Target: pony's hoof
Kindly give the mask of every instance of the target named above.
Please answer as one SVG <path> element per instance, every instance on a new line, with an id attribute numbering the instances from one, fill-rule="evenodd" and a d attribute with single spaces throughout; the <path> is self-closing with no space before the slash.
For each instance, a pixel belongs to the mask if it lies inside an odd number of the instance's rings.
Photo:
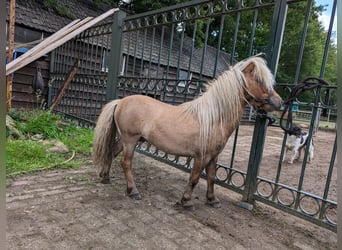
<path id="1" fill-rule="evenodd" d="M 207 204 L 214 208 L 221 208 L 221 203 L 219 202 L 207 202 Z"/>
<path id="2" fill-rule="evenodd" d="M 191 200 L 185 201 L 187 200 L 183 200 L 182 199 L 181 204 L 183 208 L 184 209 L 188 211 L 194 211 L 195 209 L 195 208 L 192 201 Z"/>
<path id="3" fill-rule="evenodd" d="M 211 197 L 213 198 L 207 198 L 206 204 L 209 205 L 214 208 L 219 208 L 221 207 L 221 203 L 219 199 L 215 197 Z"/>
<path id="4" fill-rule="evenodd" d="M 110 178 L 103 178 L 101 181 L 102 184 L 110 184 Z"/>
<path id="5" fill-rule="evenodd" d="M 134 200 L 141 200 L 142 198 L 140 194 L 138 193 L 136 193 L 134 194 L 127 195 L 130 196 L 128 197 Z"/>

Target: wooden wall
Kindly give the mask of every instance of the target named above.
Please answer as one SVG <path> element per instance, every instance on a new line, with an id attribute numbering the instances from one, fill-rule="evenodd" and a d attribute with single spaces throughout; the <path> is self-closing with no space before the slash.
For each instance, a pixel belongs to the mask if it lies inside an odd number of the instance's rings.
<path id="1" fill-rule="evenodd" d="M 47 93 L 49 77 L 50 67 L 50 56 L 45 56 L 35 61 L 20 69 L 13 73 L 12 94 L 12 108 L 22 108 L 29 109 L 36 108 L 40 106 L 43 99 L 47 99 Z M 41 98 L 37 98 L 36 94 L 32 93 L 33 92 L 32 87 L 32 82 L 33 78 L 36 73 L 36 68 L 40 66 L 44 82 L 44 88 L 45 86 L 44 93 L 46 95 Z"/>

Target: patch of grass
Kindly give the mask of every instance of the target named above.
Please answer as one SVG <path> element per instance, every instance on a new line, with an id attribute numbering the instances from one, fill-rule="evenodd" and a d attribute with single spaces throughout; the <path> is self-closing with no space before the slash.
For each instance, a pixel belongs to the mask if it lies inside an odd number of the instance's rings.
<path id="1" fill-rule="evenodd" d="M 24 134 L 29 135 L 37 134 L 41 134 L 46 138 L 57 138 L 59 133 L 60 131 L 61 133 L 61 128 L 59 127 L 57 122 L 60 118 L 58 116 L 54 115 L 49 112 L 46 112 L 41 110 L 37 110 L 37 111 L 30 112 L 20 116 L 21 117 L 21 121 L 17 122 L 17 126 L 19 131 Z M 14 119 L 16 118 L 11 117 Z"/>
<path id="2" fill-rule="evenodd" d="M 41 170 L 51 168 L 64 167 L 70 167 L 75 166 L 76 162 L 72 162 L 67 165 L 61 164 L 66 161 L 66 155 L 64 154 L 48 153 L 46 150 L 45 145 L 34 141 L 26 140 L 8 140 L 6 148 L 6 176 L 14 176 L 19 174 L 31 172 L 37 170 Z"/>
<path id="3" fill-rule="evenodd" d="M 65 126 L 62 131 L 60 131 L 57 136 L 57 140 L 58 139 L 64 143 L 70 150 L 73 150 L 84 156 L 90 156 L 92 152 L 93 134 L 93 130 L 77 127 L 79 126 L 72 125 L 74 126 Z"/>
<path id="4" fill-rule="evenodd" d="M 89 129 L 79 127 L 76 123 L 63 119 L 59 116 L 42 110 L 24 111 L 13 110 L 9 115 L 15 120 L 16 128 L 20 131 L 21 137 L 16 140 L 8 136 L 6 146 L 6 174 L 8 177 L 29 172 L 52 168 L 64 168 L 77 167 L 84 164 L 88 161 L 92 151 L 93 131 Z M 47 147 L 52 146 L 31 140 L 31 136 L 36 134 L 41 134 L 46 139 L 56 139 L 61 141 L 69 148 L 70 152 L 66 154 L 56 153 L 51 153 L 47 152 Z"/>

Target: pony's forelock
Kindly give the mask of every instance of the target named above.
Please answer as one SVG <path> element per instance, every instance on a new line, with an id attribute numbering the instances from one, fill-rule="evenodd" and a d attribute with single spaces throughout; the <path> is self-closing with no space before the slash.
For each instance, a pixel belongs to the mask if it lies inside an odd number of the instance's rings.
<path id="1" fill-rule="evenodd" d="M 273 90 L 275 81 L 273 75 L 267 66 L 265 60 L 259 57 L 252 57 L 248 59 L 240 62 L 235 65 L 234 67 L 239 67 L 242 72 L 250 63 L 253 63 L 254 67 L 253 74 L 253 78 L 259 83 L 261 88 L 267 90 Z"/>

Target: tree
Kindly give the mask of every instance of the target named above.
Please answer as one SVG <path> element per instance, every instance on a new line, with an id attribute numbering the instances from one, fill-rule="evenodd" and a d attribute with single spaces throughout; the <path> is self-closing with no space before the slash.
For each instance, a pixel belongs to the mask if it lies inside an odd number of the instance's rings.
<path id="1" fill-rule="evenodd" d="M 277 82 L 284 83 L 296 83 L 295 80 L 301 81 L 305 78 L 311 76 L 320 77 L 322 67 L 325 45 L 327 37 L 327 33 L 318 18 L 323 10 L 323 6 L 316 6 L 312 7 L 306 38 L 302 61 L 300 67 L 300 71 L 297 80 L 296 77 L 296 68 L 298 61 L 298 57 L 300 49 L 305 17 L 306 7 L 306 2 L 300 2 L 290 6 L 288 12 L 284 35 L 277 76 Z M 328 55 L 325 66 L 324 76 L 324 80 L 332 85 L 336 85 L 337 67 L 337 52 L 336 47 L 330 40 Z M 313 102 L 314 96 L 312 92 L 306 91 L 300 97 L 300 101 L 307 102 Z M 331 96 L 330 103 L 336 103 L 336 96 L 334 92 Z"/>
<path id="2" fill-rule="evenodd" d="M 224 25 L 222 32 L 221 50 L 228 52 L 235 52 L 234 57 L 238 60 L 246 58 L 252 50 L 252 54 L 265 51 L 269 39 L 272 22 L 273 9 L 265 9 L 258 12 L 257 26 L 254 36 L 251 38 L 252 27 L 254 15 L 254 11 L 248 11 L 241 13 L 239 17 L 237 13 L 224 16 Z M 278 82 L 293 83 L 295 79 L 296 69 L 303 31 L 307 2 L 292 3 L 289 6 L 277 77 Z M 313 5 L 309 23 L 299 78 L 301 80 L 308 76 L 319 76 L 327 33 L 318 18 L 322 13 L 325 7 Z M 205 40 L 205 31 L 207 22 L 210 22 L 208 45 L 217 46 L 220 33 L 221 16 L 206 20 L 198 20 L 196 23 L 196 46 L 201 47 Z M 187 2 L 184 0 L 174 0 L 170 1 L 158 0 L 136 0 L 132 2 L 132 10 L 136 13 L 140 13 L 151 10 L 158 9 L 183 2 Z M 329 47 L 329 51 L 324 75 L 325 79 L 333 84 L 336 83 L 336 47 L 332 42 Z M 187 36 L 193 36 L 195 22 L 187 23 Z M 239 30 L 238 30 L 236 43 L 234 45 L 235 27 L 239 20 Z M 248 6 L 253 4 L 256 0 L 245 0 L 244 4 Z M 232 8 L 236 7 L 237 1 L 228 1 Z M 251 39 L 253 39 L 253 48 L 249 47 Z"/>
<path id="3" fill-rule="evenodd" d="M 281 82 L 293 82 L 295 77 L 297 61 L 298 61 L 298 56 L 301 44 L 301 40 L 304 24 L 306 5 L 305 1 L 291 5 L 288 11 L 288 13 L 281 54 L 279 65 L 278 80 Z M 323 54 L 327 33 L 318 19 L 319 14 L 322 12 L 322 6 L 312 7 L 312 14 L 310 17 L 306 38 L 303 56 L 299 78 L 301 80 L 308 76 L 319 76 L 323 57 Z M 328 68 L 332 69 L 334 64 L 333 59 L 336 54 L 333 47 L 330 47 L 330 53 L 329 64 Z"/>

